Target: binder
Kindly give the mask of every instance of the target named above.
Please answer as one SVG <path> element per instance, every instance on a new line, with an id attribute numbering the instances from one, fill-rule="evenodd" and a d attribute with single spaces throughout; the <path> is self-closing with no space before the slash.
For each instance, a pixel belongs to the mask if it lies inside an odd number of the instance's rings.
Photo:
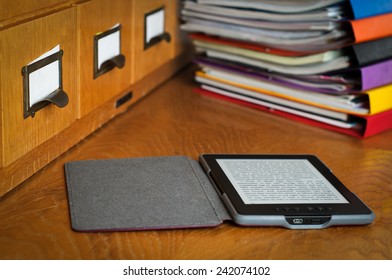
<path id="1" fill-rule="evenodd" d="M 366 17 L 358 16 L 341 18 L 337 21 L 332 19 L 323 19 L 331 24 L 338 24 L 333 29 L 312 38 L 306 37 L 298 38 L 294 40 L 286 40 L 286 35 L 279 38 L 275 35 L 273 36 L 263 33 L 257 34 L 250 29 L 257 29 L 257 27 L 251 27 L 243 26 L 233 23 L 220 22 L 209 19 L 199 20 L 196 15 L 194 19 L 185 17 L 186 23 L 181 26 L 182 30 L 195 33 L 203 33 L 220 37 L 230 38 L 230 40 L 237 40 L 257 42 L 261 44 L 268 45 L 273 48 L 285 49 L 291 51 L 304 52 L 314 52 L 334 48 L 338 48 L 358 43 L 384 38 L 392 35 L 392 11 L 387 12 L 392 8 L 388 6 L 392 0 L 384 1 L 385 3 L 369 1 L 365 4 L 358 0 L 353 2 L 353 6 L 358 14 L 360 14 L 359 10 L 366 11 L 368 16 Z M 285 30 L 283 29 L 274 29 L 275 32 Z M 261 15 L 259 19 L 266 19 Z M 263 30 L 268 30 L 268 28 L 259 28 Z M 381 10 L 373 9 L 374 6 Z M 290 17 L 286 13 L 284 16 Z M 301 21 L 300 17 L 297 21 Z M 361 5 L 361 8 L 356 8 Z M 239 25 L 241 29 L 237 28 Z M 203 12 L 208 13 L 208 11 Z"/>
<path id="2" fill-rule="evenodd" d="M 387 13 L 389 14 L 384 14 L 365 18 L 356 20 L 351 20 L 349 21 L 352 31 L 353 39 L 353 43 L 359 43 L 374 40 L 381 38 L 386 38 L 384 37 L 392 36 L 392 13 Z M 369 1 L 370 4 L 373 1 Z"/>
<path id="3" fill-rule="evenodd" d="M 191 39 L 221 44 L 230 46 L 235 47 L 243 48 L 255 51 L 257 51 L 274 55 L 289 56 L 296 56 L 300 55 L 311 54 L 315 52 L 302 52 L 286 50 L 274 48 L 260 44 L 250 42 L 235 40 L 227 38 L 219 37 L 211 35 L 207 35 L 200 33 L 190 33 L 189 36 Z"/>
<path id="4" fill-rule="evenodd" d="M 368 116 L 376 114 L 392 109 L 392 84 L 366 91 L 360 93 L 367 99 L 368 106 L 366 110 L 356 110 L 355 108 L 351 109 L 329 105 L 325 105 L 322 101 L 307 100 L 301 97 L 294 97 L 287 94 L 281 93 L 277 91 L 269 90 L 264 89 L 253 86 L 215 77 L 200 71 L 196 73 L 196 77 L 201 77 L 210 80 L 215 81 L 219 83 L 226 84 L 261 93 L 279 97 L 314 106 L 335 111 L 340 112 L 362 116 Z"/>
<path id="5" fill-rule="evenodd" d="M 378 39 L 353 45 L 345 49 L 348 51 L 355 62 L 355 65 L 360 66 L 364 66 L 392 58 L 392 36 L 388 37 Z"/>
<path id="6" fill-rule="evenodd" d="M 335 5 L 339 6 L 342 5 L 346 10 L 350 10 L 351 12 L 350 18 L 358 19 L 386 13 L 392 12 L 392 1 L 388 0 L 367 0 L 323 1 L 308 1 L 310 4 L 302 3 L 290 3 L 290 1 L 269 1 L 272 3 L 260 3 L 253 1 L 257 3 L 241 3 L 241 1 L 227 1 L 218 1 L 218 3 L 231 8 L 241 7 L 244 8 L 250 8 L 267 12 L 274 13 L 290 14 L 297 13 L 310 13 L 316 10 L 326 9 Z M 210 4 L 217 4 L 217 1 L 199 0 L 198 3 L 207 5 Z M 346 6 L 343 6 L 344 2 L 346 2 Z"/>
<path id="7" fill-rule="evenodd" d="M 306 124 L 337 132 L 359 138 L 367 138 L 392 129 L 392 110 L 390 110 L 370 116 L 355 116 L 360 123 L 360 125 L 350 128 L 343 128 L 310 119 L 300 116 L 277 110 L 272 110 L 267 107 L 230 97 L 224 96 L 199 88 L 194 88 L 195 92 L 202 95 L 216 98 L 233 103 L 270 113 L 296 121 Z"/>
<path id="8" fill-rule="evenodd" d="M 265 5 L 257 3 L 242 3 L 239 1 L 219 1 L 221 5 L 232 9 L 236 8 L 253 9 L 273 14 L 280 13 L 284 15 L 315 13 L 319 11 L 335 5 L 340 7 L 341 2 L 346 2 L 346 6 L 342 5 L 345 11 L 352 12 L 348 17 L 351 19 L 359 19 L 392 12 L 392 0 L 347 0 L 345 1 L 328 2 L 326 1 L 307 1 L 310 2 L 317 2 L 313 5 L 308 3 L 307 5 L 294 3 L 290 4 L 289 2 L 284 4 L 278 3 L 274 5 L 273 1 Z M 208 5 L 218 4 L 208 1 L 198 1 L 199 4 Z M 321 19 L 336 17 L 336 13 L 332 13 Z M 191 3 L 187 3 L 186 8 L 192 8 Z M 322 14 L 320 13 L 320 19 Z M 273 20 L 270 17 L 269 20 Z"/>
<path id="9" fill-rule="evenodd" d="M 351 45 L 343 48 L 343 51 L 349 55 L 352 59 L 355 66 L 364 66 L 391 58 L 392 58 L 392 36 L 387 37 Z M 316 52 L 294 51 L 283 50 L 249 42 L 239 41 L 208 35 L 197 33 L 192 33 L 188 36 L 193 40 L 197 40 L 203 42 L 207 42 L 245 49 L 280 56 L 286 56 L 290 57 L 295 56 L 313 55 Z"/>
<path id="10" fill-rule="evenodd" d="M 325 65 L 323 63 L 328 63 L 332 66 L 337 68 L 332 75 L 339 75 L 350 79 L 354 79 L 357 84 L 353 90 L 359 91 L 363 91 L 386 85 L 392 82 L 392 59 L 387 60 L 365 66 L 361 65 L 366 61 L 369 62 L 373 60 L 377 61 L 380 55 L 376 54 L 372 56 L 368 55 L 362 56 L 361 53 L 365 53 L 365 49 L 369 53 L 376 53 L 380 45 L 373 44 L 374 48 L 370 47 L 365 47 L 356 53 L 354 52 L 350 58 L 357 61 L 348 68 L 340 68 L 331 63 L 332 59 L 326 61 L 322 61 L 323 57 L 331 56 L 334 53 L 322 53 L 317 64 L 310 64 L 311 66 L 307 67 L 308 64 L 289 64 L 285 58 L 280 56 L 267 54 L 265 59 L 258 59 L 254 58 L 252 61 L 254 67 L 260 68 L 260 70 L 251 70 L 251 65 L 247 69 L 245 66 L 241 67 L 248 71 L 254 71 L 265 72 L 267 76 L 269 71 L 287 71 L 282 74 L 294 74 L 289 71 L 294 71 L 295 67 L 302 67 L 297 69 L 303 69 L 309 71 L 315 71 Z M 217 65 L 234 64 L 229 62 L 224 57 L 220 58 L 215 58 L 212 52 L 207 50 L 207 58 L 201 60 L 209 61 L 215 61 Z M 231 48 L 228 53 L 235 52 L 234 56 L 238 56 L 236 53 L 242 54 L 242 48 Z M 214 52 L 214 48 L 218 48 L 218 55 L 221 44 L 211 45 Z M 301 56 L 299 59 L 315 57 L 318 55 Z M 272 65 L 273 69 L 263 70 L 263 68 L 269 65 Z M 300 81 L 302 76 L 306 77 L 302 72 L 297 76 Z M 258 55 L 258 52 L 252 51 L 251 55 L 253 56 Z M 244 53 L 244 58 L 251 59 L 254 57 L 248 57 L 246 53 Z M 360 49 L 353 46 L 352 51 L 359 50 Z M 291 61 L 299 62 L 296 57 Z M 345 56 L 341 54 L 334 59 Z M 318 69 L 314 66 L 319 65 Z M 206 45 L 208 50 L 209 45 Z M 274 62 L 279 60 L 279 63 Z M 259 64 L 255 62 L 260 61 Z M 243 57 L 242 55 L 238 57 Z"/>
<path id="11" fill-rule="evenodd" d="M 281 75 L 275 74 L 263 69 L 259 69 L 246 65 L 241 65 L 221 60 L 204 57 L 198 57 L 194 60 L 201 68 L 206 67 L 210 67 L 245 75 L 251 75 L 264 80 L 280 82 L 290 87 L 324 93 L 340 94 L 352 91 L 356 93 L 363 91 L 367 91 L 379 87 L 385 86 L 392 83 L 392 59 L 385 61 L 362 67 L 355 67 L 339 71 L 329 74 L 322 74 L 317 82 L 316 79 L 313 83 L 303 84 L 303 81 L 307 81 L 307 75 L 303 76 L 297 75 L 293 76 L 289 75 Z M 333 80 L 328 83 L 325 82 L 326 77 L 332 77 L 330 76 L 339 77 L 346 82 L 338 82 Z M 322 87 L 320 82 L 324 83 Z"/>
<path id="12" fill-rule="evenodd" d="M 372 1 L 366 0 L 349 0 L 349 5 L 352 11 L 353 16 L 351 16 L 355 19 L 359 19 L 368 17 L 376 15 L 388 13 L 392 12 L 392 1 L 390 0 L 370 0 Z"/>
<path id="13" fill-rule="evenodd" d="M 385 86 L 385 89 L 391 90 L 388 84 L 392 83 L 392 59 L 377 63 L 356 69 L 349 69 L 348 72 L 352 72 L 353 76 L 357 78 L 360 84 L 358 89 L 362 91 L 368 91 L 366 90 L 374 91 L 378 91 L 377 87 Z"/>
<path id="14" fill-rule="evenodd" d="M 323 52 L 306 55 L 303 54 L 295 56 L 275 55 L 270 53 L 257 51 L 244 48 L 226 45 L 224 44 L 209 42 L 202 40 L 193 39 L 193 44 L 198 50 L 207 52 L 207 56 L 213 56 L 210 52 L 217 52 L 221 55 L 225 54 L 230 55 L 239 56 L 239 61 L 242 58 L 256 60 L 260 63 L 272 63 L 277 67 L 278 65 L 291 66 L 308 66 L 316 64 L 323 64 L 342 57 L 345 56 L 340 50 L 330 50 Z M 272 65 L 271 68 L 275 68 Z"/>

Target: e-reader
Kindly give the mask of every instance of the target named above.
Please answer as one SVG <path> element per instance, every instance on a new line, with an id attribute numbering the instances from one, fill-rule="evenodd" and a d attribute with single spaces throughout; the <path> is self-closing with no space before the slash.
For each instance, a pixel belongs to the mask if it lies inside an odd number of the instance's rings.
<path id="1" fill-rule="evenodd" d="M 255 226 L 281 226 L 294 229 L 307 228 L 322 228 L 339 225 L 362 225 L 371 223 L 374 219 L 374 214 L 354 193 L 350 192 L 326 166 L 316 156 L 310 155 L 241 155 L 219 154 L 205 154 L 200 156 L 200 162 L 208 177 L 218 193 L 235 223 L 242 225 Z"/>
<path id="2" fill-rule="evenodd" d="M 229 155 L 201 155 L 199 161 L 186 156 L 147 157 L 74 161 L 65 164 L 65 171 L 72 229 L 83 232 L 145 230 L 211 227 L 219 226 L 226 221 L 232 221 L 237 224 L 255 226 L 280 226 L 293 229 L 304 229 L 323 228 L 336 225 L 356 225 L 367 224 L 373 221 L 374 215 L 371 210 L 343 185 L 321 161 L 314 156 L 304 155 Z"/>

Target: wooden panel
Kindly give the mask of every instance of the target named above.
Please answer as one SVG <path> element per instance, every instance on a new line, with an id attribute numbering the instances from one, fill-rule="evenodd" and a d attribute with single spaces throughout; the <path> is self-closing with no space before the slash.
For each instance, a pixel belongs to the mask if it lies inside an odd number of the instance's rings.
<path id="1" fill-rule="evenodd" d="M 0 87 L 1 91 L 2 131 L 2 151 L 1 160 L 2 166 L 9 164 L 58 133 L 71 124 L 76 118 L 76 75 L 76 9 L 69 9 L 64 11 L 7 29 L 0 32 L 1 52 L 1 67 L 0 71 L 1 81 Z M 23 78 L 21 74 L 21 68 L 59 44 L 64 53 L 62 58 L 63 86 L 69 97 L 69 103 L 66 107 L 61 109 L 53 105 L 49 105 L 36 113 L 35 117 L 24 119 L 23 110 Z"/>
<path id="2" fill-rule="evenodd" d="M 132 1 L 126 0 L 118 0 L 114 1 L 108 0 L 94 0 L 78 6 L 79 36 L 79 69 L 80 81 L 79 90 L 80 100 L 79 117 L 83 116 L 90 112 L 101 105 L 106 101 L 125 90 L 131 85 L 133 44 L 132 39 Z M 118 23 L 121 24 L 121 52 L 126 58 L 125 65 L 122 69 L 115 68 L 94 79 L 93 75 L 94 63 L 94 36 L 100 32 L 104 32 L 110 29 Z"/>
<path id="3" fill-rule="evenodd" d="M 181 23 L 181 13 L 182 5 L 179 1 L 175 1 L 175 5 L 177 6 L 173 8 L 176 9 L 176 14 L 172 16 L 171 15 L 170 21 L 173 21 L 174 29 L 173 33 L 173 38 L 175 47 L 174 54 L 176 56 L 184 52 L 189 53 L 189 57 L 193 56 L 193 47 L 190 39 L 187 32 L 183 31 L 180 29 Z"/>
<path id="4" fill-rule="evenodd" d="M 134 1 L 134 17 L 133 15 L 134 22 L 134 39 L 133 41 L 135 45 L 134 70 L 134 81 L 138 80 L 155 69 L 162 65 L 169 60 L 174 57 L 176 40 L 174 39 L 177 34 L 176 29 L 177 1 L 165 0 L 152 0 L 148 1 Z M 165 12 L 165 31 L 171 35 L 171 42 L 162 41 L 144 50 L 145 22 L 145 15 L 164 6 Z"/>
<path id="5" fill-rule="evenodd" d="M 70 3 L 76 1 L 64 0 L 37 0 L 33 1 L 29 0 L 0 0 L 0 22 L 24 15 L 30 13 L 36 12 L 43 9 L 53 9 L 57 6 L 61 4 Z"/>

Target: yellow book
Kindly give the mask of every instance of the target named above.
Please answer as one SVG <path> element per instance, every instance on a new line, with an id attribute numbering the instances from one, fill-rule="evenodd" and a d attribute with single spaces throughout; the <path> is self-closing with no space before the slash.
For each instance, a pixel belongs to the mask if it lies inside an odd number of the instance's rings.
<path id="1" fill-rule="evenodd" d="M 335 95 L 314 92 L 292 88 L 282 85 L 271 83 L 240 75 L 224 71 L 218 70 L 206 69 L 207 73 L 200 71 L 196 72 L 196 76 L 209 80 L 238 87 L 249 90 L 286 99 L 339 112 L 363 116 L 369 116 L 392 109 L 392 84 L 366 91 L 359 94 Z"/>
<path id="2" fill-rule="evenodd" d="M 369 102 L 369 115 L 374 115 L 374 114 L 382 112 L 392 108 L 392 84 L 388 84 L 390 85 L 387 85 L 372 89 L 362 93 L 363 94 L 368 96 Z"/>

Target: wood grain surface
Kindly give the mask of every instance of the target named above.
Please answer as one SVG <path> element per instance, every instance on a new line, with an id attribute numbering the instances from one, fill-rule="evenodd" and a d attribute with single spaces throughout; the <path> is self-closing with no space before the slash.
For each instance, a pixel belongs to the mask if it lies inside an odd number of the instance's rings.
<path id="1" fill-rule="evenodd" d="M 139 42 L 134 45 L 133 70 L 133 82 L 136 82 L 150 73 L 155 70 L 158 66 L 163 64 L 173 58 L 177 51 L 179 41 L 176 37 L 179 28 L 177 15 L 179 14 L 179 6 L 178 1 L 166 0 L 152 0 L 148 1 L 134 1 L 132 18 L 133 20 L 133 42 Z M 146 28 L 153 28 L 145 26 L 145 16 L 154 11 L 161 8 L 164 8 L 164 31 L 170 34 L 171 38 L 170 42 L 163 40 L 156 44 L 145 49 L 145 44 L 144 46 Z"/>
<path id="2" fill-rule="evenodd" d="M 65 129 L 75 121 L 76 115 L 77 88 L 75 83 L 77 76 L 75 72 L 76 66 L 76 9 L 72 8 L 16 26 L 0 32 L 1 51 L 0 55 L 1 67 L 0 72 L 1 79 L 0 88 L 1 96 L 0 105 L 1 115 L 0 128 L 3 132 L 0 141 L 2 147 L 0 153 L 0 167 L 6 166 Z M 63 88 L 69 98 L 68 105 L 60 109 L 53 105 L 45 107 L 36 114 L 34 118 L 30 117 L 24 120 L 23 107 L 24 101 L 22 68 L 58 45 L 63 50 L 62 65 L 62 78 Z"/>
<path id="3" fill-rule="evenodd" d="M 79 41 L 79 55 L 78 66 L 79 80 L 79 113 L 78 117 L 84 116 L 100 106 L 113 97 L 124 91 L 131 86 L 132 82 L 133 54 L 133 45 L 142 44 L 142 40 L 133 44 L 132 33 L 132 14 L 133 2 L 128 0 L 112 1 L 100 0 L 96 0 L 77 5 Z M 121 24 L 120 39 L 120 53 L 125 56 L 125 63 L 124 67 L 120 69 L 116 67 L 104 74 L 98 77 L 93 79 L 94 67 L 93 61 L 94 53 L 94 36 L 98 34 L 109 30 L 117 24 Z"/>
<path id="4" fill-rule="evenodd" d="M 192 73 L 195 69 L 189 68 L 163 85 L 44 168 L 11 192 L 0 198 L 0 259 L 7 259 L 392 259 L 392 131 L 362 140 L 294 122 L 266 113 L 198 95 L 192 92 Z M 212 229 L 192 229 L 103 233 L 80 233 L 71 231 L 68 204 L 64 175 L 64 162 L 76 160 L 176 155 L 187 155 L 197 159 L 200 153 L 307 153 L 316 155 L 327 164 L 348 188 L 359 196 L 377 214 L 374 223 L 368 226 L 337 227 L 320 230 L 292 230 L 270 227 L 242 227 L 227 223 Z"/>

